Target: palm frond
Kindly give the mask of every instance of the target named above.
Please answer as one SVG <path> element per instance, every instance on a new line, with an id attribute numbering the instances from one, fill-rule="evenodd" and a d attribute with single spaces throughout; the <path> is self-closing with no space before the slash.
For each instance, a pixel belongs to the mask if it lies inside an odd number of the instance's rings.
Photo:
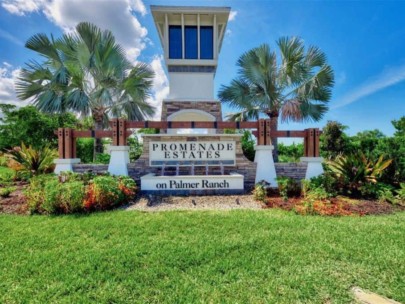
<path id="1" fill-rule="evenodd" d="M 54 43 L 44 34 L 40 33 L 33 36 L 28 39 L 25 45 L 27 48 L 32 50 L 38 53 L 46 58 L 48 58 L 59 63 L 62 63 L 57 50 Z"/>

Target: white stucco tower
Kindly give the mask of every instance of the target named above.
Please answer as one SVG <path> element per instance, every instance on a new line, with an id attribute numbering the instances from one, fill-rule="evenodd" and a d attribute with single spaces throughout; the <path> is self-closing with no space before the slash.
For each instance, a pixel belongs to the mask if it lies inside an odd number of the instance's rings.
<path id="1" fill-rule="evenodd" d="M 194 7 L 172 6 L 151 6 L 152 15 L 163 47 L 165 61 L 168 72 L 170 91 L 168 98 L 162 102 L 162 120 L 175 121 L 218 121 L 222 120 L 221 104 L 214 97 L 214 80 L 218 59 L 230 12 L 230 7 Z"/>

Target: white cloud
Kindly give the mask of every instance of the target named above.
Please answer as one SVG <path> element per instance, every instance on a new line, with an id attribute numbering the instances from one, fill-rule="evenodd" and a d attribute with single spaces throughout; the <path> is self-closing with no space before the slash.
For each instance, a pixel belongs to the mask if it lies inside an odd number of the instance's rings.
<path id="1" fill-rule="evenodd" d="M 76 25 L 80 22 L 85 21 L 93 23 L 103 29 L 108 29 L 112 31 L 117 41 L 125 50 L 127 56 L 134 64 L 142 51 L 148 45 L 153 45 L 147 35 L 147 29 L 143 27 L 133 12 L 140 13 L 143 17 L 147 12 L 146 8 L 142 0 L 116 0 L 112 1 L 104 0 L 12 0 L 6 0 L 1 4 L 8 12 L 21 16 L 34 12 L 42 12 L 53 23 L 62 29 L 66 32 L 73 31 Z M 153 95 L 150 101 L 158 110 L 153 119 L 160 119 L 161 107 L 161 102 L 168 94 L 169 90 L 167 78 L 162 65 L 163 57 L 155 56 L 150 64 L 156 75 L 154 80 Z M 0 92 L 10 92 L 10 82 L 12 89 L 13 85 L 11 80 L 7 80 L 7 90 L 2 87 Z"/>
<path id="2" fill-rule="evenodd" d="M 18 77 L 20 70 L 19 68 L 13 69 L 12 65 L 11 65 L 4 61 L 3 66 L 0 66 L 0 103 L 4 103 L 17 105 L 26 104 L 19 100 L 16 95 L 15 91 L 14 84 Z"/>
<path id="3" fill-rule="evenodd" d="M 332 106 L 332 108 L 339 108 L 355 102 L 362 98 L 373 94 L 381 90 L 394 85 L 405 80 L 405 65 L 401 66 L 387 69 L 372 79 L 371 79 L 353 90 L 344 96 L 336 105 Z"/>
<path id="4" fill-rule="evenodd" d="M 11 13 L 16 15 L 23 16 L 27 13 L 38 12 L 45 3 L 45 0 L 4 0 L 1 5 L 5 9 Z"/>
<path id="5" fill-rule="evenodd" d="M 111 30 L 116 38 L 118 43 L 125 48 L 129 59 L 134 63 L 142 50 L 146 47 L 145 38 L 147 34 L 147 29 L 141 25 L 137 18 L 131 12 L 138 12 L 142 15 L 146 14 L 146 8 L 141 0 L 116 0 L 112 1 L 100 0 L 27 0 L 5 0 L 1 6 L 11 13 L 22 16 L 26 14 L 39 11 L 43 12 L 50 21 L 67 32 L 72 31 L 79 22 L 90 22 L 102 28 Z"/>
<path id="6" fill-rule="evenodd" d="M 237 11 L 231 11 L 229 15 L 228 21 L 234 21 L 238 13 Z"/>
<path id="7" fill-rule="evenodd" d="M 152 98 L 149 99 L 150 104 L 157 108 L 154 117 L 151 118 L 154 120 L 160 120 L 161 116 L 162 102 L 169 94 L 169 88 L 168 79 L 165 73 L 163 66 L 163 56 L 155 56 L 150 64 L 152 69 L 155 73 L 155 77 L 153 83 L 154 90 Z"/>
<path id="8" fill-rule="evenodd" d="M 141 0 L 132 0 L 131 3 L 131 8 L 135 11 L 141 13 L 142 16 L 146 15 L 147 11 L 146 12 L 146 8 L 144 4 Z"/>
<path id="9" fill-rule="evenodd" d="M 132 13 L 132 9 L 146 14 L 146 9 L 140 0 L 135 1 L 127 0 L 102 1 L 98 0 L 53 0 L 45 6 L 43 10 L 48 19 L 66 31 L 72 31 L 78 23 L 84 21 L 93 23 L 103 29 L 108 29 L 112 31 L 117 40 L 117 42 L 125 48 L 129 59 L 134 63 L 137 58 L 146 45 L 144 39 L 147 34 L 147 29 L 141 25 L 137 18 Z"/>

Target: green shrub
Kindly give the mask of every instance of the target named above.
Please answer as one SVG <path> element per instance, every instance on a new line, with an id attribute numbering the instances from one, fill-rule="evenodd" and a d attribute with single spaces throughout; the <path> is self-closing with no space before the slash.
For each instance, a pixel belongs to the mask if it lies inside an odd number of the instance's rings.
<path id="1" fill-rule="evenodd" d="M 390 185 L 383 183 L 379 182 L 375 183 L 366 182 L 359 187 L 360 192 L 362 197 L 368 199 L 375 199 L 380 197 L 380 193 L 387 192 L 387 191 L 392 193 L 394 189 L 394 187 Z"/>
<path id="2" fill-rule="evenodd" d="M 277 177 L 277 180 L 279 192 L 282 198 L 286 201 L 287 201 L 289 197 L 299 196 L 301 191 L 300 184 L 295 180 L 289 177 L 283 176 L 279 176 L 281 177 Z"/>
<path id="3" fill-rule="evenodd" d="M 350 138 L 343 132 L 348 128 L 337 121 L 328 121 L 326 125 L 323 129 L 320 139 L 320 145 L 321 155 L 327 159 L 332 159 L 341 154 L 348 154 L 351 148 L 350 145 Z"/>
<path id="4" fill-rule="evenodd" d="M 253 161 L 254 161 L 255 155 L 255 148 L 256 142 L 250 130 L 244 130 L 243 133 L 243 135 L 241 139 L 241 145 L 244 155 L 248 160 Z"/>
<path id="5" fill-rule="evenodd" d="M 50 113 L 46 114 L 41 112 L 34 106 L 16 107 L 12 105 L 1 104 L 0 109 L 4 116 L 0 120 L 0 150 L 7 149 L 11 149 L 14 147 L 19 146 L 22 142 L 37 149 L 49 144 L 53 148 L 57 148 L 57 138 L 54 133 L 60 126 L 62 128 L 67 127 L 72 128 L 76 125 L 77 121 L 75 114 L 66 112 L 62 114 Z"/>
<path id="6" fill-rule="evenodd" d="M 93 162 L 94 144 L 94 139 L 92 138 L 78 138 L 76 142 L 76 150 L 77 158 L 79 158 L 80 159 L 82 163 L 91 163 Z"/>
<path id="7" fill-rule="evenodd" d="M 85 187 L 83 181 L 71 181 L 62 183 L 57 180 L 52 180 L 47 182 L 44 188 L 44 199 L 43 203 L 41 207 L 44 212 L 50 214 L 67 214 L 72 213 L 79 212 L 83 211 L 83 205 L 85 194 Z"/>
<path id="8" fill-rule="evenodd" d="M 384 189 L 379 191 L 377 195 L 379 203 L 380 202 L 387 202 L 393 204 L 397 204 L 397 200 L 393 193 L 390 189 L 386 188 Z"/>
<path id="9" fill-rule="evenodd" d="M 302 196 L 306 197 L 310 195 L 321 198 L 326 196 L 328 198 L 337 196 L 336 186 L 337 188 L 337 182 L 335 178 L 327 171 L 322 174 L 318 176 L 314 177 L 309 180 L 302 180 Z"/>
<path id="10" fill-rule="evenodd" d="M 264 202 L 266 198 L 267 194 L 267 189 L 269 185 L 270 184 L 263 180 L 255 185 L 253 192 L 253 196 L 256 201 L 259 201 Z"/>
<path id="11" fill-rule="evenodd" d="M 136 185 L 133 179 L 129 177 L 118 176 L 97 176 L 90 174 L 64 173 L 59 176 L 51 175 L 47 176 L 43 175 L 32 178 L 29 186 L 26 192 L 27 202 L 31 213 L 60 214 L 65 214 L 85 211 L 104 210 L 110 209 L 119 206 L 133 198 L 136 192 Z"/>
<path id="12" fill-rule="evenodd" d="M 119 181 L 115 178 L 111 176 L 98 176 L 93 179 L 88 186 L 84 206 L 87 210 L 107 210 L 117 206 L 123 203 L 126 197 L 119 188 Z"/>
<path id="13" fill-rule="evenodd" d="M 398 199 L 404 203 L 405 203 L 405 183 L 401 183 L 400 185 L 400 189 L 396 190 L 397 195 Z"/>
<path id="14" fill-rule="evenodd" d="M 25 192 L 26 197 L 29 210 L 32 213 L 41 213 L 43 212 L 41 207 L 43 203 L 44 199 L 44 189 L 46 185 L 49 181 L 57 180 L 57 176 L 49 174 L 47 175 L 41 175 L 30 178 L 30 184 Z"/>
<path id="15" fill-rule="evenodd" d="M 16 177 L 16 173 L 14 170 L 4 167 L 0 167 L 0 182 L 2 185 L 7 184 L 13 181 L 14 181 L 15 177 Z"/>
<path id="16" fill-rule="evenodd" d="M 278 147 L 279 162 L 299 162 L 301 157 L 304 155 L 304 148 L 302 143 L 287 145 L 280 143 L 279 142 Z"/>
<path id="17" fill-rule="evenodd" d="M 7 156 L 3 155 L 1 156 L 0 157 L 0 167 L 7 167 L 8 161 L 8 160 Z"/>
<path id="18" fill-rule="evenodd" d="M 109 154 L 103 153 L 98 153 L 100 154 L 96 154 L 96 156 L 95 163 L 100 164 L 109 164 L 111 156 Z"/>
<path id="19" fill-rule="evenodd" d="M 2 198 L 6 198 L 10 196 L 10 194 L 16 190 L 16 187 L 4 187 L 6 188 L 1 188 L 0 191 L 0 195 Z"/>

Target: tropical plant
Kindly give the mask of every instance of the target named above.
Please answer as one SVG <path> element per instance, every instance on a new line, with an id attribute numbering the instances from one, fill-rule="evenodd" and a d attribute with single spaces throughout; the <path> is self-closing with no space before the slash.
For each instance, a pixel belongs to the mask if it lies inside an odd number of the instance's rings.
<path id="1" fill-rule="evenodd" d="M 20 147 L 16 147 L 8 152 L 9 157 L 21 166 L 23 171 L 29 172 L 35 175 L 43 173 L 52 172 L 54 159 L 57 157 L 57 151 L 50 148 L 49 145 L 36 149 L 31 146 L 27 147 L 23 142 Z"/>
<path id="2" fill-rule="evenodd" d="M 381 176 L 385 169 L 391 164 L 392 160 L 385 160 L 383 155 L 380 156 L 376 162 L 367 158 L 362 152 L 345 156 L 341 155 L 334 160 L 327 161 L 326 165 L 336 177 L 342 187 L 346 189 L 350 192 L 358 192 L 361 186 L 367 183 L 377 183 L 377 181 Z"/>
<path id="3" fill-rule="evenodd" d="M 238 121 L 253 119 L 258 119 L 260 114 L 265 114 L 271 119 L 271 130 L 277 131 L 279 116 L 282 122 L 295 121 L 299 122 L 310 121 L 319 121 L 328 109 L 327 104 L 331 97 L 331 89 L 334 83 L 334 74 L 331 66 L 327 64 L 326 56 L 318 47 L 310 46 L 305 50 L 303 39 L 295 37 L 282 37 L 277 42 L 281 58 L 278 63 L 276 52 L 272 51 L 268 45 L 264 44 L 245 53 L 237 60 L 238 72 L 238 77 L 232 80 L 229 86 L 221 86 L 219 93 L 220 100 L 237 109 L 238 112 L 228 116 L 229 120 Z M 277 138 L 272 138 L 272 143 L 275 147 L 275 159 L 277 162 Z"/>
<path id="4" fill-rule="evenodd" d="M 60 113 L 70 111 L 78 112 L 85 116 L 91 115 L 95 123 L 95 128 L 100 129 L 105 126 L 108 116 L 120 117 L 124 115 L 131 120 L 141 120 L 154 113 L 154 108 L 147 102 L 152 84 L 154 74 L 146 64 L 138 63 L 134 66 L 126 58 L 123 48 L 117 44 L 112 33 L 107 30 L 103 31 L 96 26 L 89 23 L 78 23 L 75 32 L 65 33 L 60 39 L 49 38 L 44 34 L 37 34 L 28 39 L 26 47 L 36 52 L 44 58 L 44 62 L 30 61 L 21 69 L 20 76 L 16 84 L 17 95 L 21 100 L 32 99 L 33 104 L 40 110 L 49 113 Z M 98 152 L 102 152 L 101 142 L 98 141 L 97 148 Z"/>

